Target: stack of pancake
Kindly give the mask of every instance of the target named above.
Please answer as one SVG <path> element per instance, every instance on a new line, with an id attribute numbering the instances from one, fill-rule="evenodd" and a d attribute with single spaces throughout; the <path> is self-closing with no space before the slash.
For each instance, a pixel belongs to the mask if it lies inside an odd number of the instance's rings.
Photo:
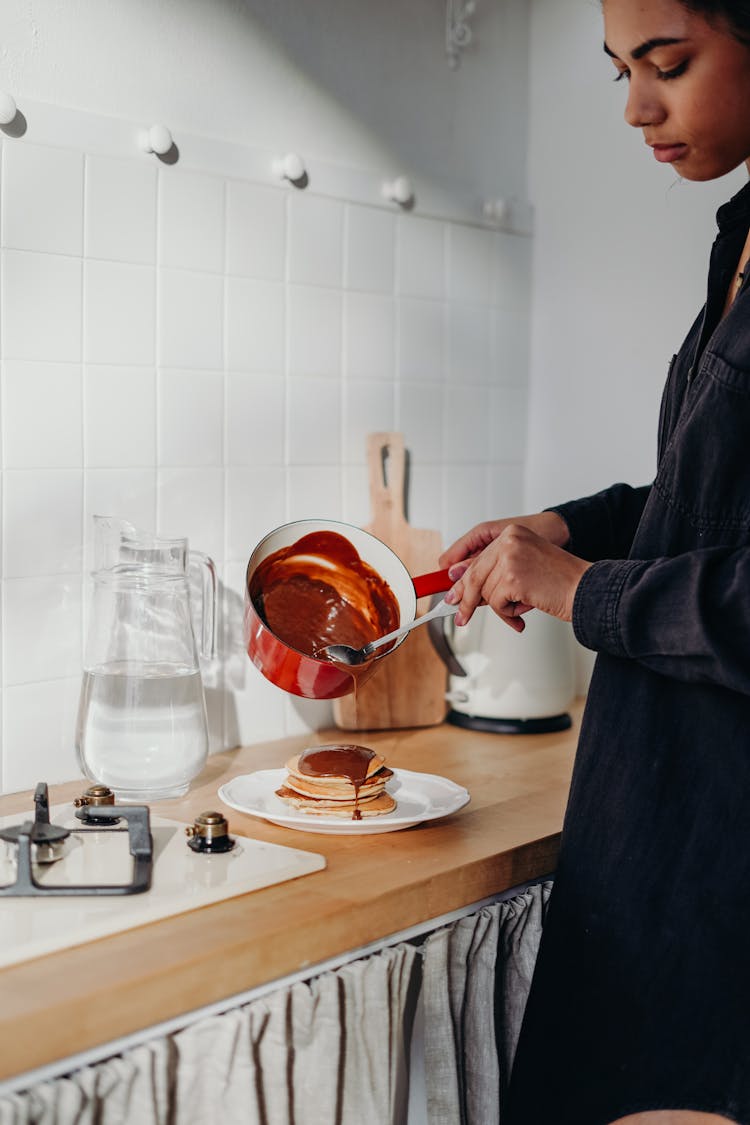
<path id="1" fill-rule="evenodd" d="M 385 789 L 386 783 L 394 774 L 386 765 L 384 758 L 368 748 L 349 744 L 328 744 L 310 748 L 293 757 L 286 763 L 287 777 L 275 795 L 292 807 L 309 815 L 351 819 L 356 820 L 388 814 L 396 808 L 396 801 Z"/>

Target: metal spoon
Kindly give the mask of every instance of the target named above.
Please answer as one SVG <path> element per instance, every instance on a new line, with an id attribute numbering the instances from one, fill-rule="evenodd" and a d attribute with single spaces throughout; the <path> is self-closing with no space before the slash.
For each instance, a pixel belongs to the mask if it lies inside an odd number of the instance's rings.
<path id="1" fill-rule="evenodd" d="M 443 599 L 427 612 L 409 623 L 371 642 L 359 649 L 347 645 L 337 644 L 327 646 L 315 653 L 316 658 L 321 658 L 347 665 L 357 665 L 364 662 L 376 653 L 377 649 L 403 636 L 416 627 L 436 618 L 450 615 L 455 613 L 459 606 L 447 604 Z"/>

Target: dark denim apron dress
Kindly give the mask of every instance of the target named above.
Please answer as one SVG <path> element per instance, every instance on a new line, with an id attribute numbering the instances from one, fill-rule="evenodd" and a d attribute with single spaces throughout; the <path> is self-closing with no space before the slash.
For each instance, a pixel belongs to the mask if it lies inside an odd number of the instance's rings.
<path id="1" fill-rule="evenodd" d="M 750 282 L 746 280 L 726 318 L 720 318 L 750 222 L 750 184 L 717 212 L 719 231 L 711 253 L 707 303 L 671 364 L 660 415 L 657 476 L 650 487 L 635 489 L 622 485 L 557 508 L 570 526 L 572 552 L 594 562 L 583 578 L 575 599 L 573 625 L 578 640 L 598 654 L 587 701 L 564 828 L 560 858 L 502 1125 L 604 1125 L 627 1113 L 664 1108 L 702 1109 L 750 1125 Z"/>

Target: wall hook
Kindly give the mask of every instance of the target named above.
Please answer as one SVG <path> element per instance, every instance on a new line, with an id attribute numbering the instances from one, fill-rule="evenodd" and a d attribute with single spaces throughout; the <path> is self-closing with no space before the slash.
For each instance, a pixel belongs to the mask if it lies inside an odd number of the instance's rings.
<path id="1" fill-rule="evenodd" d="M 304 187 L 308 184 L 308 177 L 304 162 L 297 153 L 289 152 L 283 157 L 273 161 L 273 172 L 279 179 L 286 180 L 295 186 Z"/>
<path id="2" fill-rule="evenodd" d="M 393 180 L 384 182 L 381 190 L 384 197 L 401 207 L 407 209 L 413 207 L 415 200 L 413 187 L 411 181 L 405 176 L 400 176 Z"/>
<path id="3" fill-rule="evenodd" d="M 152 153 L 158 156 L 164 156 L 169 153 L 173 146 L 173 138 L 170 130 L 163 125 L 155 124 L 141 134 L 140 141 L 141 148 L 148 153 Z"/>
<path id="4" fill-rule="evenodd" d="M 510 208 L 507 200 L 502 198 L 494 198 L 486 200 L 483 204 L 482 211 L 485 218 L 498 225 L 502 225 L 508 217 Z"/>
<path id="5" fill-rule="evenodd" d="M 476 11 L 476 0 L 447 0 L 446 17 L 446 54 L 450 68 L 455 69 L 460 65 L 461 53 L 472 43 L 473 35 L 470 22 Z"/>
<path id="6" fill-rule="evenodd" d="M 0 92 L 0 126 L 6 126 L 12 124 L 16 117 L 18 111 L 15 99 L 9 94 L 4 92 Z"/>

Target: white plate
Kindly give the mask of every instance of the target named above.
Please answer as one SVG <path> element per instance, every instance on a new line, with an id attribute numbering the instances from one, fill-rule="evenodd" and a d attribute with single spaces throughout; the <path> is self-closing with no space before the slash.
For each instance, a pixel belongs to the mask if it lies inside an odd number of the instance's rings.
<path id="1" fill-rule="evenodd" d="M 290 808 L 275 793 L 288 775 L 285 769 L 259 771 L 236 777 L 219 788 L 218 795 L 225 804 L 239 811 L 260 817 L 277 825 L 311 833 L 341 835 L 375 834 L 396 831 L 452 814 L 468 803 L 470 796 L 466 789 L 443 777 L 400 769 L 393 769 L 393 777 L 386 783 L 386 789 L 397 801 L 397 807 L 393 812 L 377 817 L 355 820 L 309 815 Z"/>

